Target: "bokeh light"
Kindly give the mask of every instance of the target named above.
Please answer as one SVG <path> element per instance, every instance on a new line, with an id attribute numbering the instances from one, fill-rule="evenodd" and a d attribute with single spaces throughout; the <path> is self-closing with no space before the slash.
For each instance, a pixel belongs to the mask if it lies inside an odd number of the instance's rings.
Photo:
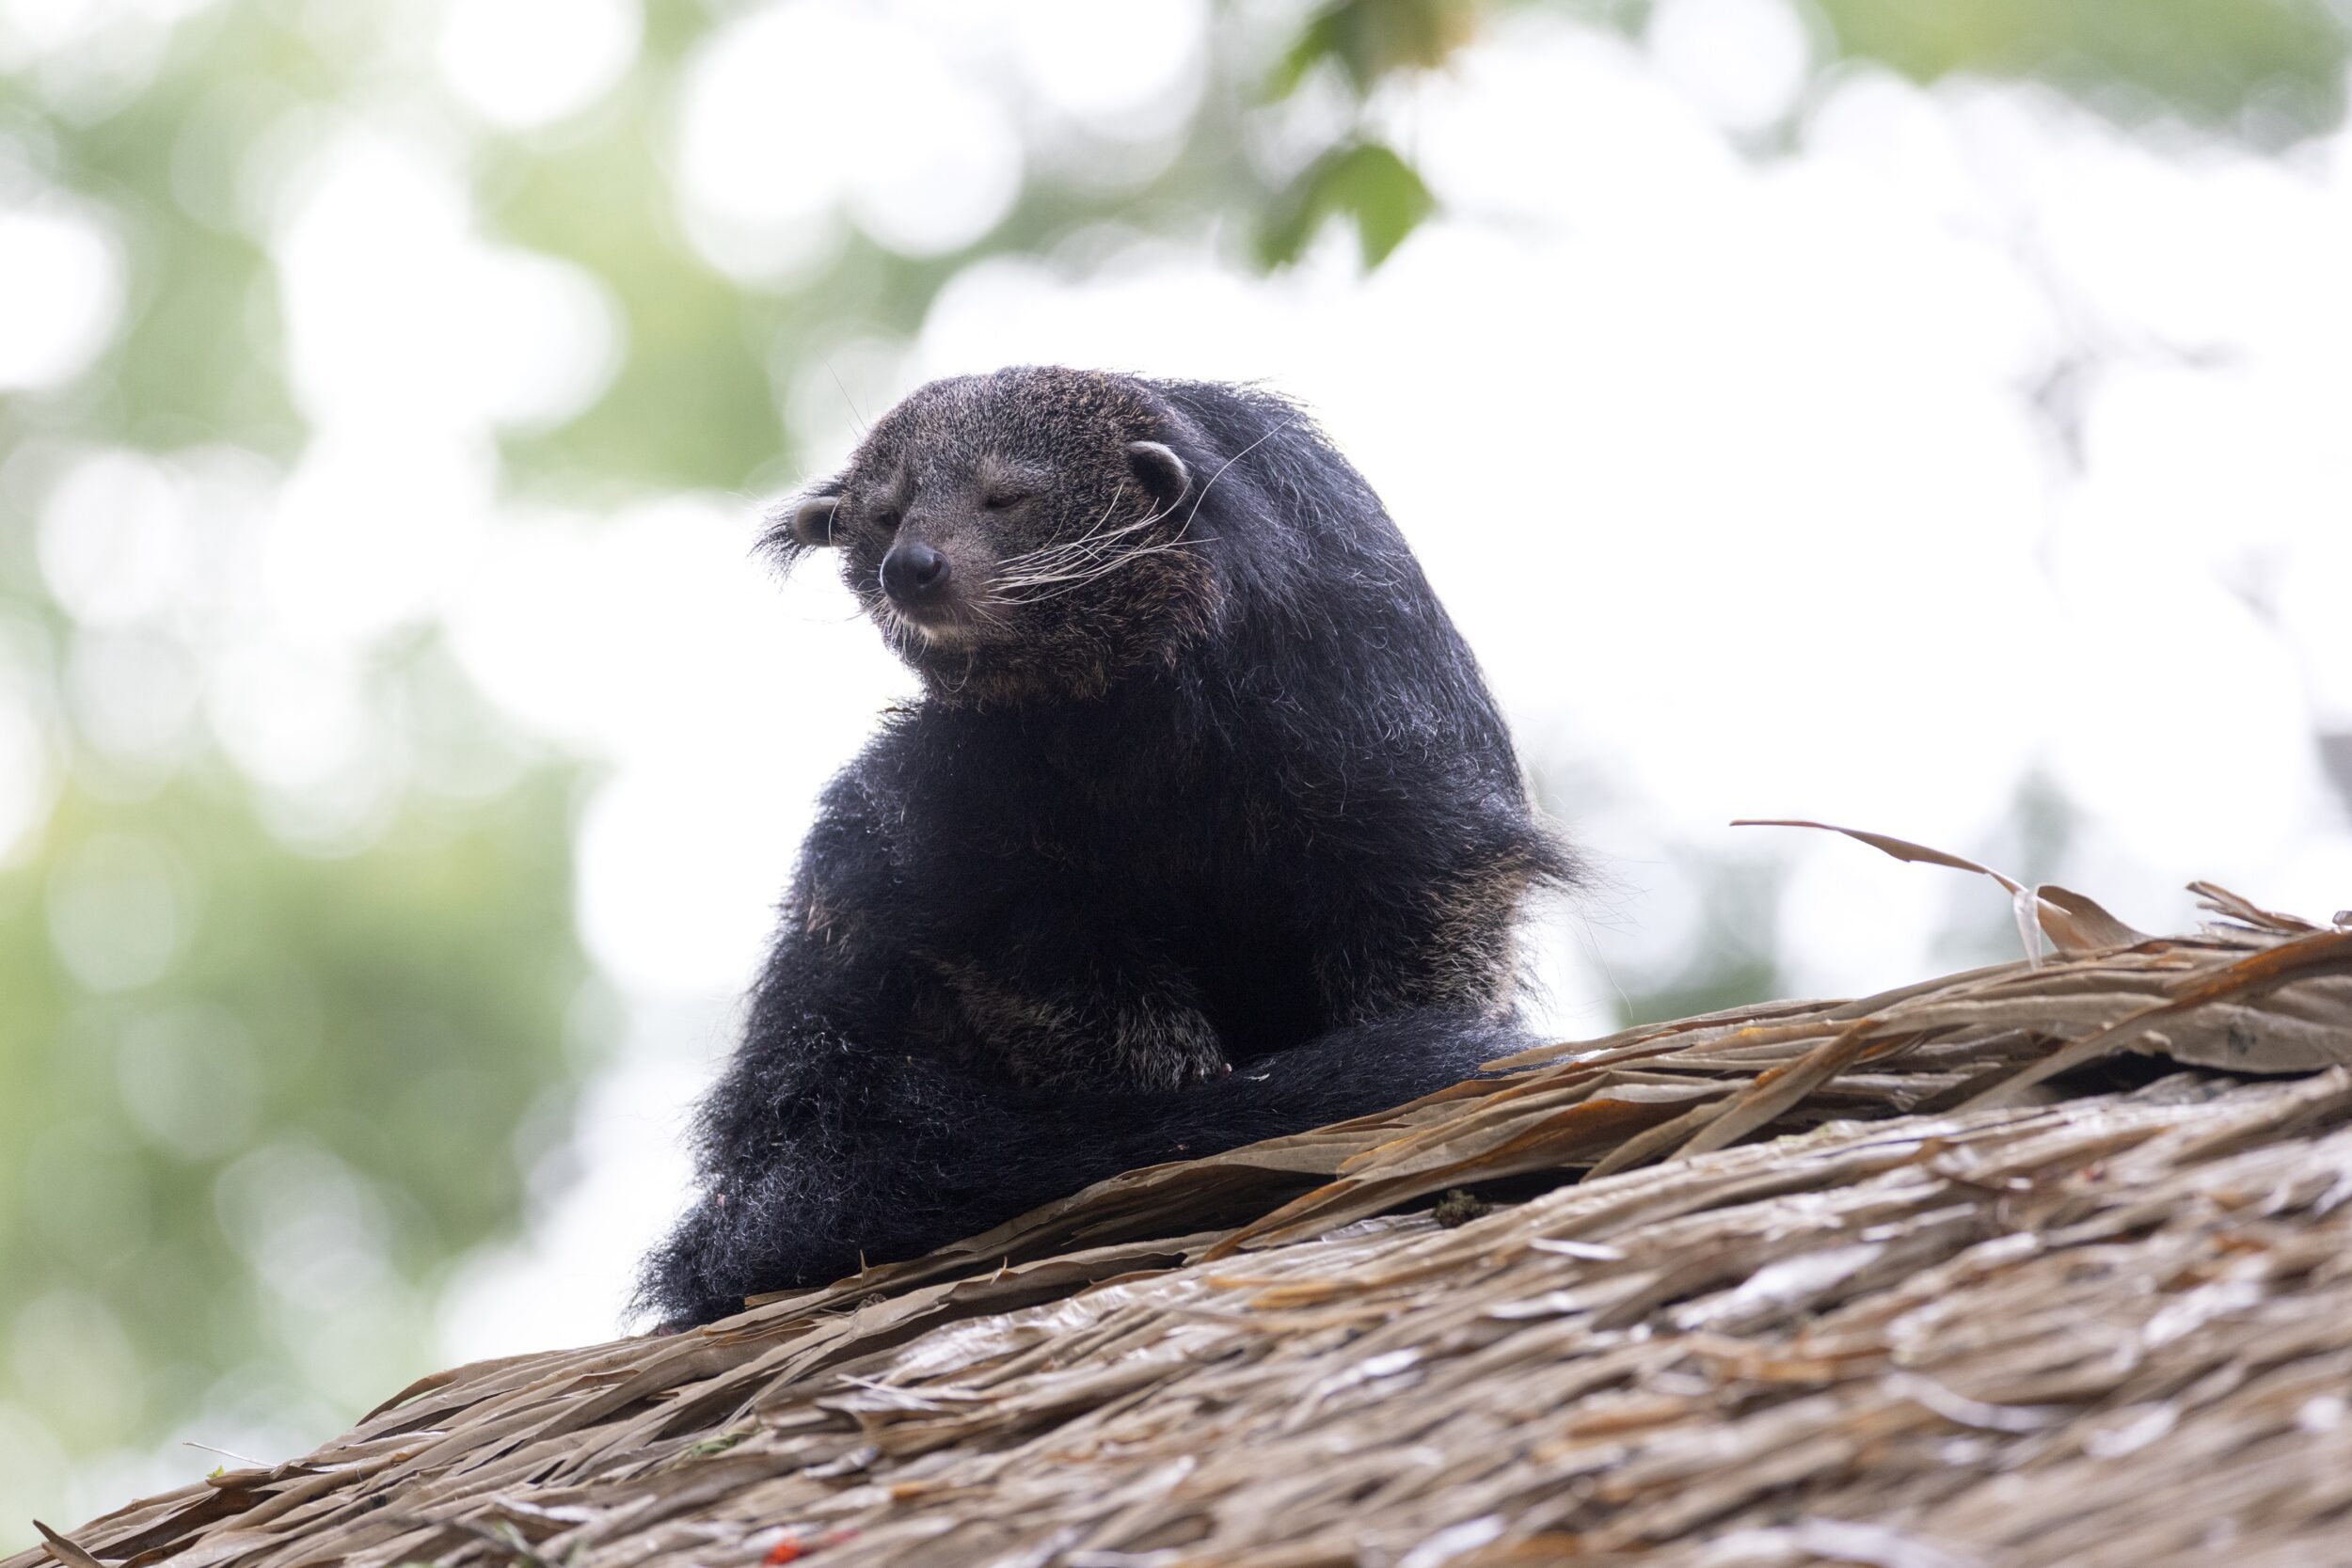
<path id="1" fill-rule="evenodd" d="M 644 22 L 637 0 L 448 0 L 440 20 L 437 59 L 451 87 L 468 108 L 489 124 L 509 131 L 535 129 L 580 112 L 621 81 L 637 56 Z"/>

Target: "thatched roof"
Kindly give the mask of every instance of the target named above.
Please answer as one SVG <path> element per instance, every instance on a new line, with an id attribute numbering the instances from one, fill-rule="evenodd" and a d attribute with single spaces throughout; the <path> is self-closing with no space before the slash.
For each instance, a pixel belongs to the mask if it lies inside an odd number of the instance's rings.
<path id="1" fill-rule="evenodd" d="M 234 1470 L 73 1530 L 61 1559 L 251 1568 L 353 1562 L 1134 1564 L 1800 1563 L 2147 1565 L 2224 1558 L 2235 1568 L 2352 1560 L 2352 933 L 2274 916 L 2210 889 L 2227 921 L 2197 937 L 2147 939 L 2051 889 L 2033 907 L 2060 953 L 1843 1004 L 1778 1004 L 1528 1053 L 1505 1075 L 1352 1124 L 1117 1179 L 943 1254 L 769 1304 L 707 1330 L 471 1366 L 421 1381 L 313 1455 L 268 1469 Z"/>

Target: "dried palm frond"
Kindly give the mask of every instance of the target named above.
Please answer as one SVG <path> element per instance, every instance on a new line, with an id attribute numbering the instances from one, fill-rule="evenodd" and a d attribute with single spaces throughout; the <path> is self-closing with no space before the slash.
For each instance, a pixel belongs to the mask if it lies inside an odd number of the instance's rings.
<path id="1" fill-rule="evenodd" d="M 243 1568 L 336 1562 L 970 1564 L 1620 1564 L 2144 1565 L 2229 1559 L 2234 1568 L 2345 1560 L 2352 1498 L 2352 937 L 2201 887 L 2221 922 L 2194 936 L 2143 937 L 2075 894 L 2014 890 L 2055 953 L 1848 1002 L 1774 1004 L 1524 1053 L 1487 1077 L 1377 1117 L 1109 1180 L 942 1253 L 783 1298 L 702 1331 L 485 1363 L 427 1377 L 302 1461 L 229 1472 L 74 1530 L 58 1560 Z"/>

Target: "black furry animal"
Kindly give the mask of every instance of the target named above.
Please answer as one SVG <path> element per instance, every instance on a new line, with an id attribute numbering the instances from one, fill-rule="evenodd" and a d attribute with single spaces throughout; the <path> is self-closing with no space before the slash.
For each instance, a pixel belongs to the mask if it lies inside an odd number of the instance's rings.
<path id="1" fill-rule="evenodd" d="M 734 1061 L 700 1111 L 698 1201 L 646 1265 L 640 1302 L 675 1323 L 738 1311 L 746 1293 L 816 1284 L 964 1237 L 1109 1174 L 1387 1108 L 1465 1077 L 1515 1045 L 1513 927 L 1531 890 L 1568 876 L 1566 856 L 1534 818 L 1505 728 L 1475 665 L 1375 494 L 1293 405 L 1255 389 L 1026 367 L 927 385 L 878 421 L 844 472 L 787 506 L 771 539 L 786 560 L 834 547 L 851 591 L 925 687 L 826 790 Z"/>

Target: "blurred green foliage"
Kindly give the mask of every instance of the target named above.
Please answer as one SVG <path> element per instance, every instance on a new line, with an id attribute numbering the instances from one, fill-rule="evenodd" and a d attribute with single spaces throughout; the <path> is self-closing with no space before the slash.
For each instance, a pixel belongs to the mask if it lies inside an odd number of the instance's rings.
<path id="1" fill-rule="evenodd" d="M 545 762 L 508 768 L 496 788 L 476 795 L 412 787 L 363 848 L 316 855 L 289 848 L 244 782 L 215 757 L 193 761 L 153 789 L 127 787 L 92 768 L 57 800 L 39 842 L 0 880 L 0 1321 L 15 1325 L 0 1388 L 74 1450 L 114 1449 L 250 1399 L 291 1411 L 363 1398 L 373 1383 L 430 1351 L 433 1295 L 454 1259 L 516 1225 L 529 1158 L 564 1126 L 571 1090 L 601 1044 L 591 971 L 574 935 L 570 901 L 572 769 Z M 451 734 L 449 712 L 469 705 L 430 652 L 379 671 L 375 692 L 389 705 L 430 704 L 442 742 L 478 746 L 484 737 Z M 339 1345 L 340 1368 L 301 1353 Z"/>
<path id="2" fill-rule="evenodd" d="M 1700 906 L 1697 931 L 1669 963 L 1655 970 L 1630 970 L 1612 975 L 1619 992 L 1620 1022 L 1626 1027 L 1693 1017 L 1744 1006 L 1786 992 L 1776 967 L 1782 876 L 1776 863 L 1685 863 Z"/>
<path id="3" fill-rule="evenodd" d="M 1277 201 L 1262 232 L 1260 259 L 1267 266 L 1293 263 L 1329 218 L 1343 214 L 1355 227 L 1364 265 L 1377 267 L 1436 207 L 1436 200 L 1417 171 L 1392 150 L 1377 143 L 1359 142 L 1333 149 L 1308 166 Z"/>
<path id="4" fill-rule="evenodd" d="M 1386 77 L 1403 71 L 1438 69 L 1475 36 L 1482 8 L 1475 0 L 1340 0 L 1314 12 L 1273 71 L 1267 86 L 1276 97 L 1294 91 L 1318 66 L 1337 66 L 1359 95 L 1367 94 Z"/>
<path id="5" fill-rule="evenodd" d="M 1924 83 L 1962 74 L 2046 81 L 2127 125 L 2169 116 L 2273 150 L 2329 130 L 2344 118 L 2347 58 L 2352 60 L 2352 9 L 2329 0 L 1804 0 L 1797 9 L 1813 24 L 1822 62 L 1875 62 Z M 1388 85 L 1416 73 L 1442 69 L 1491 17 L 1512 9 L 1565 8 L 1604 26 L 1638 34 L 1657 8 L 1650 0 L 1334 0 L 1315 10 L 1268 78 L 1269 95 L 1286 97 L 1325 71 L 1342 83 L 1359 109 L 1358 125 L 1275 198 L 1261 224 L 1260 258 L 1271 265 L 1295 261 L 1324 221 L 1338 215 L 1354 220 L 1367 264 L 1377 264 L 1435 206 L 1407 162 L 1366 130 L 1364 110 Z"/>
<path id="6" fill-rule="evenodd" d="M 1922 82 L 1959 72 L 2042 78 L 2128 123 L 2168 110 L 2199 124 L 2271 147 L 2328 130 L 2343 117 L 2348 12 L 2323 0 L 1815 0 L 1842 55 L 1883 62 Z"/>
<path id="7" fill-rule="evenodd" d="M 464 1250 L 516 1227 L 532 1142 L 560 1135 L 569 1090 L 596 1057 L 597 1031 L 576 1022 L 590 974 L 570 911 L 573 767 L 520 743 L 429 647 L 389 659 L 378 717 L 455 712 L 509 762 L 492 788 L 455 792 L 409 777 L 371 841 L 325 853 L 291 841 L 217 750 L 199 746 L 169 778 L 125 781 L 86 738 L 59 672 L 79 635 L 32 567 L 35 499 L 0 472 L 0 622 L 26 626 L 62 785 L 45 827 L 0 878 L 0 1305 L 18 1353 L 0 1365 L 0 1403 L 26 1407 L 77 1451 L 152 1442 L 242 1376 L 317 1386 L 334 1369 L 298 1363 L 305 1338 L 348 1319 L 355 1378 L 419 1354 L 432 1289 Z M 61 442 L 114 442 L 153 451 L 226 442 L 286 462 L 307 434 L 288 380 L 277 288 L 253 182 L 300 153 L 327 114 L 382 111 L 460 143 L 477 220 L 493 235 L 580 264 L 620 302 L 627 357 L 594 405 L 556 429 L 503 437 L 510 490 L 593 497 L 762 485 L 793 458 L 778 406 L 794 375 L 848 339 L 907 340 L 946 281 L 985 254 L 1045 254 L 1095 225 L 1228 240 L 1266 265 L 1295 261 L 1332 221 L 1352 225 L 1365 265 L 1378 265 L 1437 203 L 1375 111 L 1391 86 L 1441 69 L 1507 7 L 1467 0 L 1345 0 L 1297 14 L 1278 39 L 1234 8 L 1216 12 L 1207 85 L 1171 153 L 1136 181 L 1035 172 L 996 229 L 955 254 L 906 258 L 851 233 L 820 271 L 774 289 L 745 286 L 709 266 L 681 239 L 665 150 L 681 62 L 723 17 L 693 0 L 653 0 L 632 72 L 590 111 L 552 135 L 507 135 L 455 115 L 387 37 L 405 8 L 226 0 L 180 24 L 155 73 L 126 99 L 60 107 L 24 72 L 0 72 L 0 132 L 48 182 L 102 202 L 119 224 L 131 260 L 125 325 L 95 367 L 62 389 L 0 399 L 0 455 Z M 1823 60 L 1872 58 L 1925 81 L 1966 71 L 2042 78 L 2123 118 L 2165 112 L 2275 146 L 2341 119 L 2348 13 L 2320 0 L 1813 0 Z M 1731 1003 L 1769 989 L 1769 896 L 1726 882 L 1701 970 L 1636 978 L 1629 1007 L 1646 1018 Z M 1324 91 L 1343 109 L 1287 170 L 1244 155 L 1251 122 Z M 1635 0 L 1529 0 L 1638 34 L 1650 9 Z"/>

